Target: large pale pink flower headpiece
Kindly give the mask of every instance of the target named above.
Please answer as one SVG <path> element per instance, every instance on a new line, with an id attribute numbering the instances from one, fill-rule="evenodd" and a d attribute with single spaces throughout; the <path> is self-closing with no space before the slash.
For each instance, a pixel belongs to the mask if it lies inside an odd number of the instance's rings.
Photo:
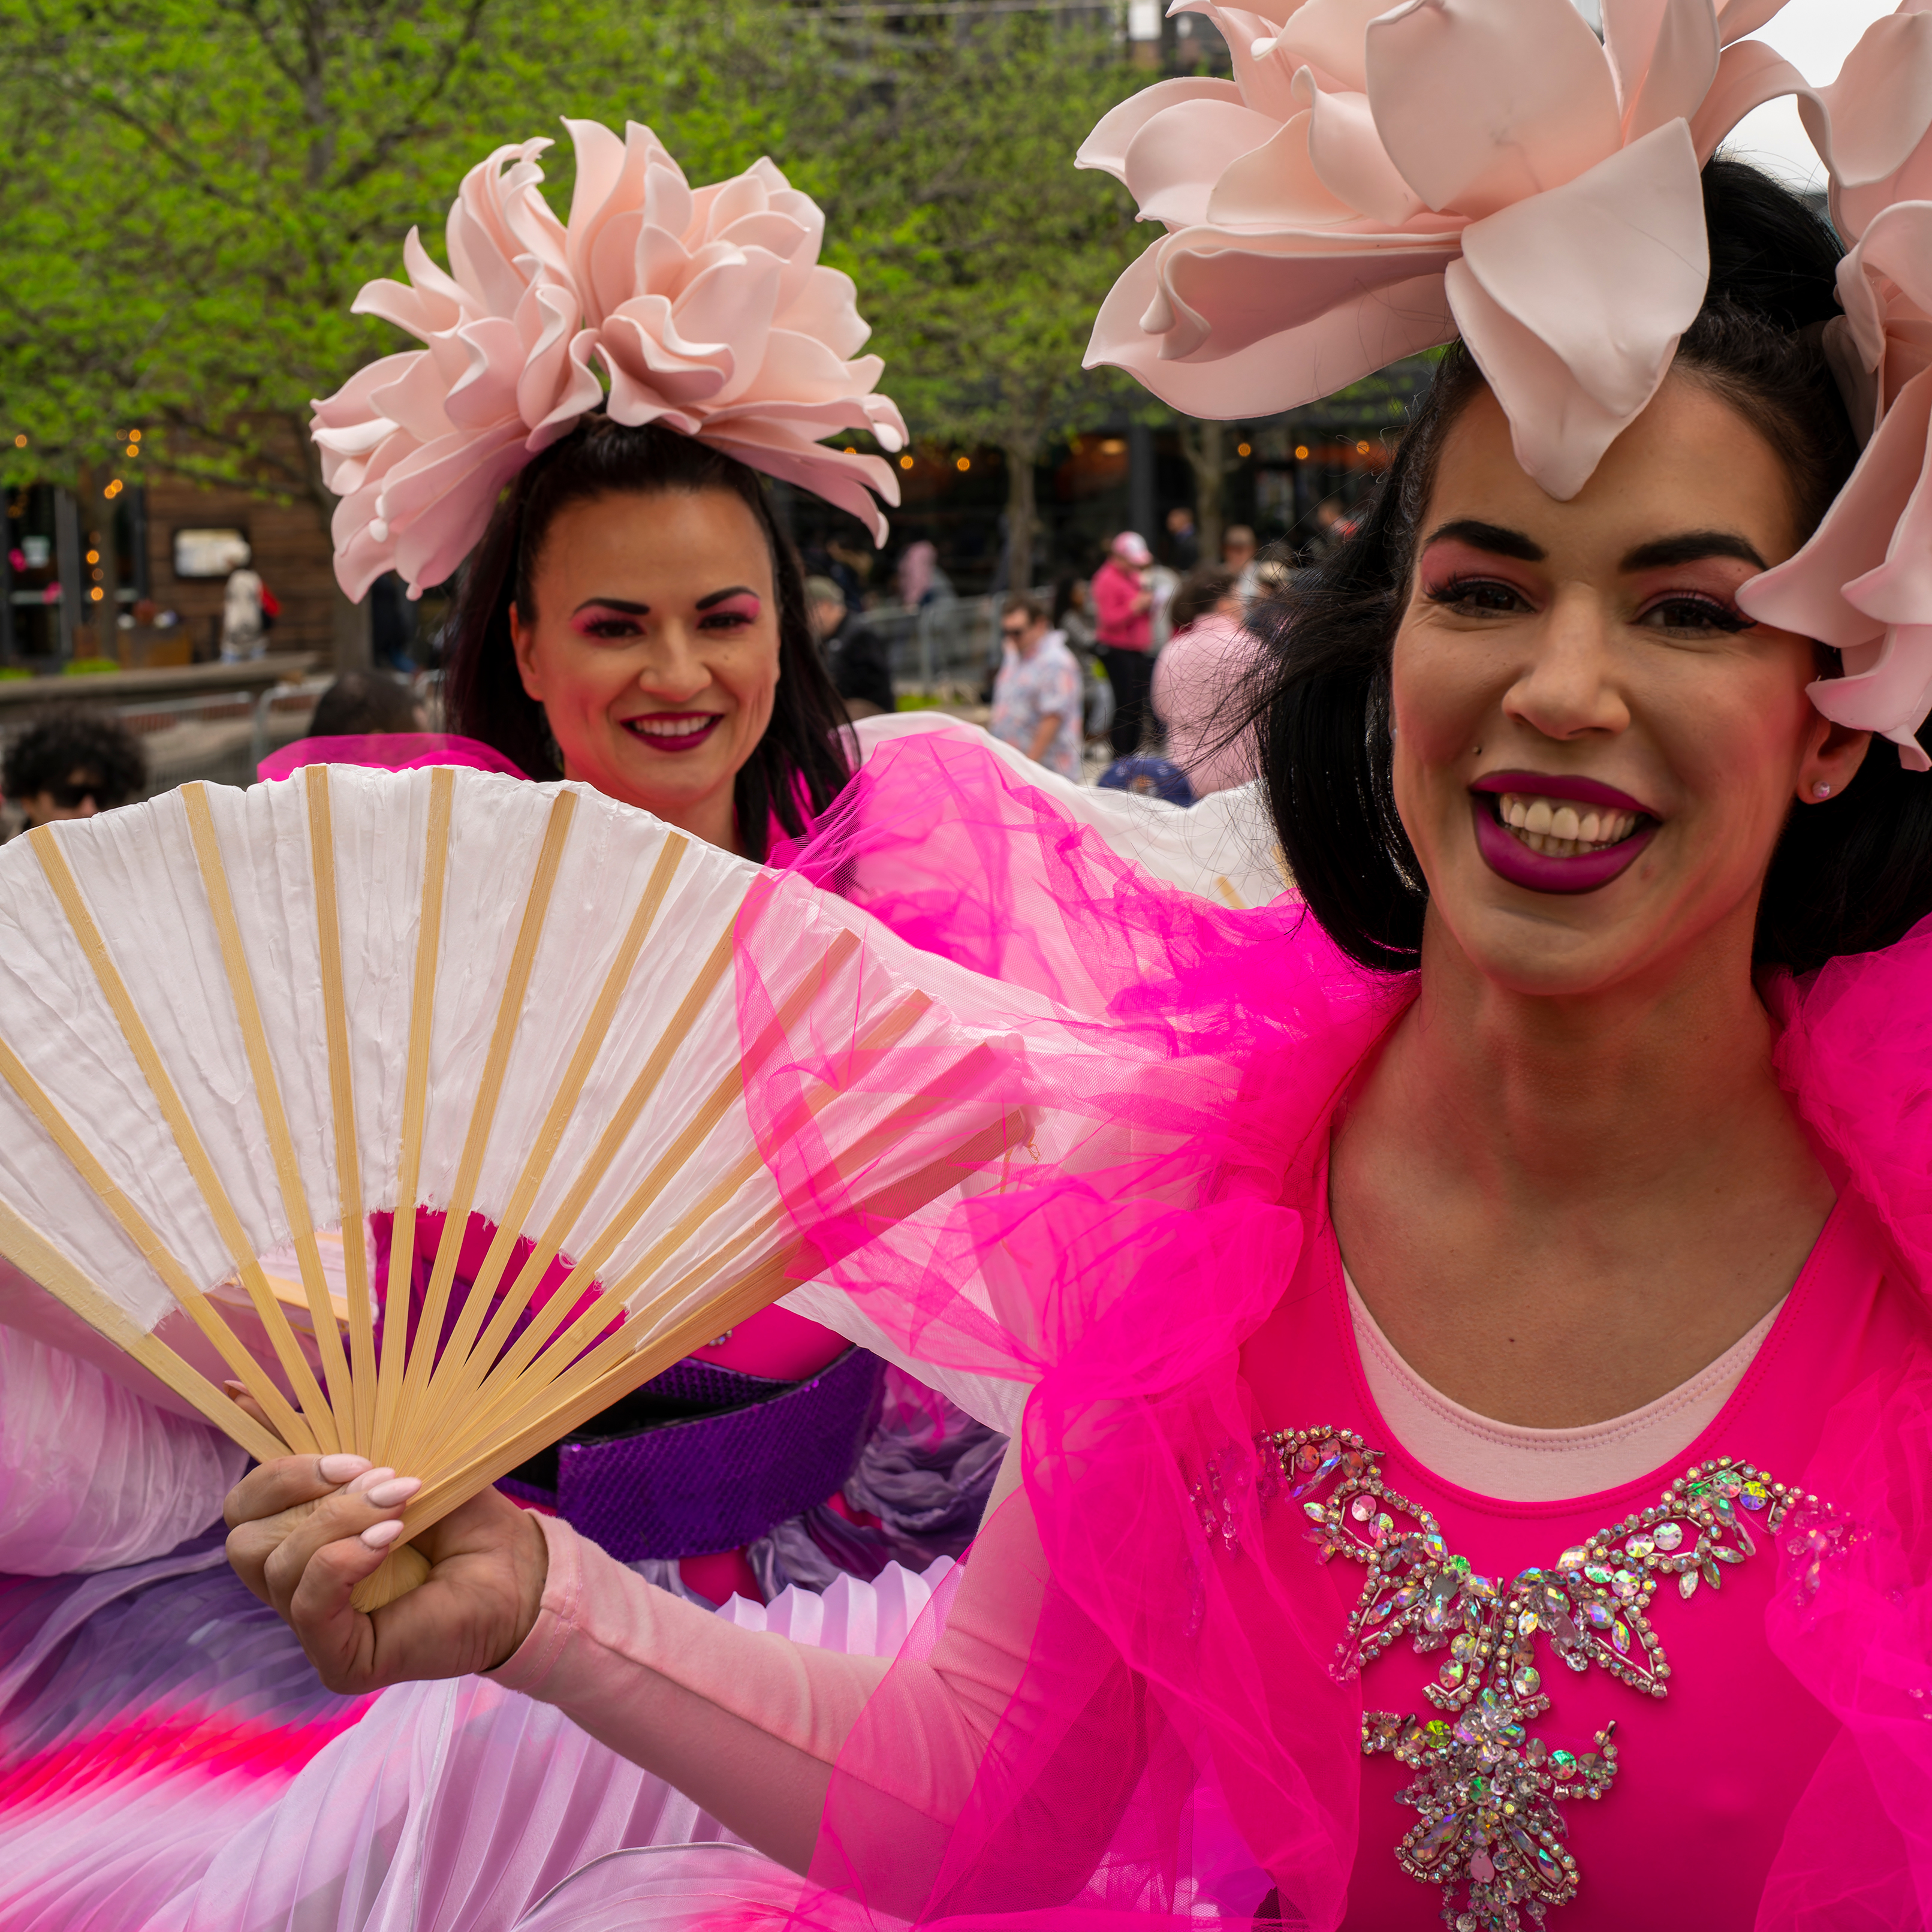
<path id="1" fill-rule="evenodd" d="M 502 487 L 526 461 L 595 410 L 630 426 L 657 422 L 716 446 L 766 473 L 799 485 L 861 518 L 882 542 L 887 527 L 874 496 L 897 504 L 897 477 L 881 458 L 826 447 L 819 438 L 862 429 L 890 452 L 903 446 L 906 429 L 896 406 L 876 391 L 883 362 L 859 352 L 868 336 L 850 278 L 818 262 L 823 212 L 767 159 L 728 181 L 694 189 L 651 130 L 632 123 L 622 139 L 597 123 L 566 121 L 576 148 L 576 182 L 568 225 L 559 224 L 541 192 L 542 140 L 499 148 L 466 176 L 446 228 L 450 271 L 439 269 L 412 230 L 404 247 L 409 283 L 370 282 L 353 306 L 397 323 L 426 346 L 374 362 L 314 407 L 325 484 L 341 497 L 333 519 L 337 577 L 352 598 L 392 568 L 415 590 L 447 578 L 480 536 Z"/>
<path id="2" fill-rule="evenodd" d="M 1932 709 L 1932 0 L 1906 0 L 1897 12 L 1869 27 L 1832 87 L 1798 92 L 1800 112 L 1829 170 L 1831 212 L 1850 250 L 1839 268 L 1838 291 L 1845 314 L 1828 326 L 1826 343 L 1864 449 L 1856 471 L 1811 538 L 1793 558 L 1743 586 L 1737 600 L 1750 616 L 1831 644 L 1843 653 L 1846 674 L 1809 687 L 1816 708 L 1834 722 L 1891 739 L 1907 769 L 1932 770 L 1916 734 Z"/>
<path id="3" fill-rule="evenodd" d="M 1183 79 L 1150 86 L 1105 117 L 1081 150 L 1080 164 L 1115 174 L 1167 231 L 1121 277 L 1099 313 L 1088 362 L 1121 366 L 1176 408 L 1209 418 L 1268 414 L 1317 399 L 1408 354 L 1461 337 L 1510 418 L 1519 460 L 1552 496 L 1574 496 L 1616 436 L 1652 399 L 1706 291 L 1708 262 L 1699 168 L 1745 111 L 1800 80 L 1760 45 L 1733 45 L 1777 12 L 1784 0 L 1603 0 L 1604 42 L 1564 0 L 1267 0 L 1256 9 L 1174 0 L 1214 20 L 1234 52 L 1235 80 Z"/>

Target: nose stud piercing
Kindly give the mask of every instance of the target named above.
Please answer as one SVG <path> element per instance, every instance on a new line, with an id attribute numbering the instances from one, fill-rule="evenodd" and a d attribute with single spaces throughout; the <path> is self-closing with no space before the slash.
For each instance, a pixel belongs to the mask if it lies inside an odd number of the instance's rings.
<path id="1" fill-rule="evenodd" d="M 1831 796 L 1832 787 L 1828 783 L 1820 782 L 1814 786 L 1814 796 L 1820 800 L 1822 800 Z"/>

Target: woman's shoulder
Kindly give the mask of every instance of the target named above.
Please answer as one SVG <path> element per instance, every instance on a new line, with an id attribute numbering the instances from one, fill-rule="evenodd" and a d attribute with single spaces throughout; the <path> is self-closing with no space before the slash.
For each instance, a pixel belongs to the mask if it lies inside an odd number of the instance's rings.
<path id="1" fill-rule="evenodd" d="M 1802 1118 L 1838 1158 L 1881 1219 L 1922 1292 L 1932 1294 L 1932 920 L 1926 920 L 1893 945 L 1870 953 L 1840 957 L 1798 980 L 1782 972 L 1768 976 L 1762 990 L 1780 1029 L 1774 1063 Z"/>

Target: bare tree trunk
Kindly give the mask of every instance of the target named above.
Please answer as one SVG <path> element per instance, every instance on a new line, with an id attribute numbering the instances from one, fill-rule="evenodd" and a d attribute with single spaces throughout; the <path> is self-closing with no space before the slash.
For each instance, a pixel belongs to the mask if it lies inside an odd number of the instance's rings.
<path id="1" fill-rule="evenodd" d="M 1009 442 L 1004 452 L 1009 479 L 1007 506 L 1009 568 L 1008 588 L 1013 594 L 1024 593 L 1033 588 L 1034 551 L 1037 526 L 1034 440 Z"/>
<path id="2" fill-rule="evenodd" d="M 1196 492 L 1196 514 L 1202 562 L 1217 562 L 1220 558 L 1223 530 L 1224 485 L 1228 468 L 1225 424 L 1219 420 L 1183 420 L 1179 426 L 1181 447 L 1192 472 Z"/>
<path id="3" fill-rule="evenodd" d="M 351 602 L 338 582 L 332 582 L 332 620 L 333 663 L 335 676 L 370 668 L 374 662 L 370 601 L 366 596 L 359 604 Z M 304 468 L 308 485 L 308 496 L 326 537 L 333 542 L 331 524 L 335 500 L 322 482 L 320 461 L 305 420 L 294 416 L 288 423 Z"/>
<path id="4" fill-rule="evenodd" d="M 358 604 L 352 603 L 338 585 L 332 586 L 334 669 L 338 676 L 352 670 L 370 668 L 373 662 L 373 647 L 368 598 Z"/>

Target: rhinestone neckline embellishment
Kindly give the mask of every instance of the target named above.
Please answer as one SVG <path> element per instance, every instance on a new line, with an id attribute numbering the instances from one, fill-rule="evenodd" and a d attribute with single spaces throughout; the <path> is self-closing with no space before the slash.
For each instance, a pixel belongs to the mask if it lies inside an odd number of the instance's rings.
<path id="1" fill-rule="evenodd" d="M 1582 1875 L 1567 1846 L 1562 1804 L 1606 1795 L 1619 1770 L 1614 1720 L 1596 1733 L 1588 1750 L 1552 1746 L 1528 1727 L 1553 1707 L 1537 1658 L 1582 1674 L 1597 1665 L 1640 1694 L 1664 1698 L 1672 1667 L 1648 1612 L 1656 1594 L 1673 1585 L 1681 1600 L 1720 1589 L 1725 1570 L 1756 1554 L 1753 1524 L 1768 1538 L 1801 1501 L 1808 1515 L 1829 1508 L 1731 1457 L 1692 1466 L 1651 1506 L 1564 1550 L 1550 1568 L 1525 1569 L 1513 1580 L 1482 1576 L 1448 1549 L 1434 1516 L 1384 1484 L 1378 1452 L 1352 1432 L 1327 1427 L 1261 1436 L 1256 1501 L 1263 1512 L 1279 1497 L 1300 1504 L 1320 1562 L 1340 1556 L 1363 1564 L 1367 1574 L 1330 1670 L 1339 1682 L 1353 1679 L 1408 1633 L 1418 1653 L 1450 1652 L 1424 1694 L 1439 1716 L 1365 1709 L 1361 1725 L 1364 1754 L 1390 1754 L 1418 1775 L 1396 1798 L 1419 1814 L 1394 1851 L 1412 1877 L 1442 1888 L 1442 1918 L 1454 1932 L 1517 1932 L 1576 1896 Z M 1239 1548 L 1225 1470 L 1216 1457 L 1194 1492 L 1204 1528 L 1232 1554 Z"/>

